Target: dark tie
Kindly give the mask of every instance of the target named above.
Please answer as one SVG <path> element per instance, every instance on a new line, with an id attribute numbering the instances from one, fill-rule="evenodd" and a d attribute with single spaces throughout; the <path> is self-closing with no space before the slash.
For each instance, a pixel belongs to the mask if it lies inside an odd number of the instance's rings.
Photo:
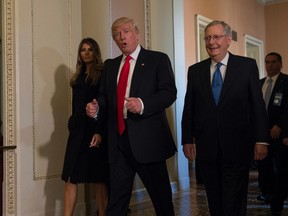
<path id="1" fill-rule="evenodd" d="M 216 69 L 213 76 L 212 83 L 212 91 L 214 99 L 216 105 L 218 105 L 218 103 L 222 87 L 222 76 L 220 70 L 220 68 L 222 64 L 221 62 L 218 62 L 216 66 Z"/>
<path id="2" fill-rule="evenodd" d="M 268 107 L 272 91 L 272 83 L 273 81 L 270 77 L 267 82 L 267 86 L 264 99 L 265 100 L 266 110 Z"/>
<path id="3" fill-rule="evenodd" d="M 130 69 L 130 64 L 129 62 L 132 57 L 128 55 L 125 60 L 125 62 L 122 68 L 118 82 L 117 91 L 117 106 L 118 124 L 118 131 L 120 135 L 124 132 L 125 126 L 123 113 L 124 103 L 124 98 L 125 96 L 127 83 L 129 71 Z"/>

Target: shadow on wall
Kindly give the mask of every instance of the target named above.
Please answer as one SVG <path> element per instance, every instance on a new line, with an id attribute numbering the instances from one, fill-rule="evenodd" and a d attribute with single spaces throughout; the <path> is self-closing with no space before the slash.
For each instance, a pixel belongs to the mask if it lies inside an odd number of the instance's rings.
<path id="1" fill-rule="evenodd" d="M 68 133 L 67 124 L 69 116 L 69 101 L 67 74 L 66 76 L 67 67 L 64 65 L 60 65 L 55 72 L 55 90 L 53 95 L 51 99 L 51 106 L 53 117 L 54 124 L 54 128 L 50 136 L 49 140 L 45 143 L 39 145 L 39 147 L 37 143 L 37 152 L 39 152 L 40 160 L 42 161 L 41 165 L 46 165 L 46 180 L 45 184 L 46 206 L 46 212 L 56 211 L 56 209 L 62 209 L 63 205 L 64 189 L 64 182 L 59 185 L 59 181 L 61 181 L 61 175 Z M 61 186 L 61 190 L 56 189 Z"/>
<path id="2" fill-rule="evenodd" d="M 70 113 L 69 112 L 69 108 L 71 103 L 70 96 L 69 77 L 71 72 L 67 66 L 62 63 L 66 61 L 61 54 L 56 50 L 49 47 L 44 47 L 35 52 L 35 64 L 33 74 L 34 81 L 33 94 L 34 101 L 33 106 L 34 131 L 33 156 L 33 168 L 34 180 L 44 180 L 45 184 L 43 190 L 43 197 L 45 201 L 45 207 L 44 211 L 46 216 L 58 215 L 62 215 L 64 191 L 64 182 L 61 181 L 61 175 L 67 139 L 68 133 L 67 124 Z"/>

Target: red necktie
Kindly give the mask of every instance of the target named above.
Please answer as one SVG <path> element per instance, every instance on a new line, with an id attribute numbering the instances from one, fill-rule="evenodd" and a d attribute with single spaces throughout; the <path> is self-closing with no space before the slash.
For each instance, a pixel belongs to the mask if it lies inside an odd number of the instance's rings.
<path id="1" fill-rule="evenodd" d="M 118 82 L 117 91 L 117 105 L 118 123 L 118 131 L 120 135 L 124 132 L 125 126 L 123 113 L 124 103 L 124 98 L 125 96 L 127 83 L 129 71 L 130 69 L 130 64 L 129 62 L 132 57 L 128 55 L 125 60 L 125 62 L 122 68 Z"/>

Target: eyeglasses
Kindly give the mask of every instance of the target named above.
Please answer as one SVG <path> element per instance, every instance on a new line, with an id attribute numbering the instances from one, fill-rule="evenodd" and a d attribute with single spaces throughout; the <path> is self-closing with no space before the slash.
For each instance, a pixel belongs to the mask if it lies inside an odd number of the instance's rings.
<path id="1" fill-rule="evenodd" d="M 218 41 L 223 37 L 227 35 L 214 35 L 212 36 L 208 36 L 204 37 L 205 42 L 209 42 L 212 38 L 214 41 Z"/>

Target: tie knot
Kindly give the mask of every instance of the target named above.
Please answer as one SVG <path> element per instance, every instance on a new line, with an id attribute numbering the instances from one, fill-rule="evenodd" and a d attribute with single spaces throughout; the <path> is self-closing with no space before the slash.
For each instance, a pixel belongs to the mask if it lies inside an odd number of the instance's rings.
<path id="1" fill-rule="evenodd" d="M 219 69 L 220 69 L 220 68 L 222 65 L 221 61 L 220 63 L 219 61 L 216 65 L 216 68 Z"/>
<path id="2" fill-rule="evenodd" d="M 126 55 L 125 61 L 128 61 L 133 58 L 129 55 L 127 57 Z"/>
<path id="3" fill-rule="evenodd" d="M 269 84 L 273 82 L 273 79 L 271 78 L 269 78 L 267 82 Z"/>

